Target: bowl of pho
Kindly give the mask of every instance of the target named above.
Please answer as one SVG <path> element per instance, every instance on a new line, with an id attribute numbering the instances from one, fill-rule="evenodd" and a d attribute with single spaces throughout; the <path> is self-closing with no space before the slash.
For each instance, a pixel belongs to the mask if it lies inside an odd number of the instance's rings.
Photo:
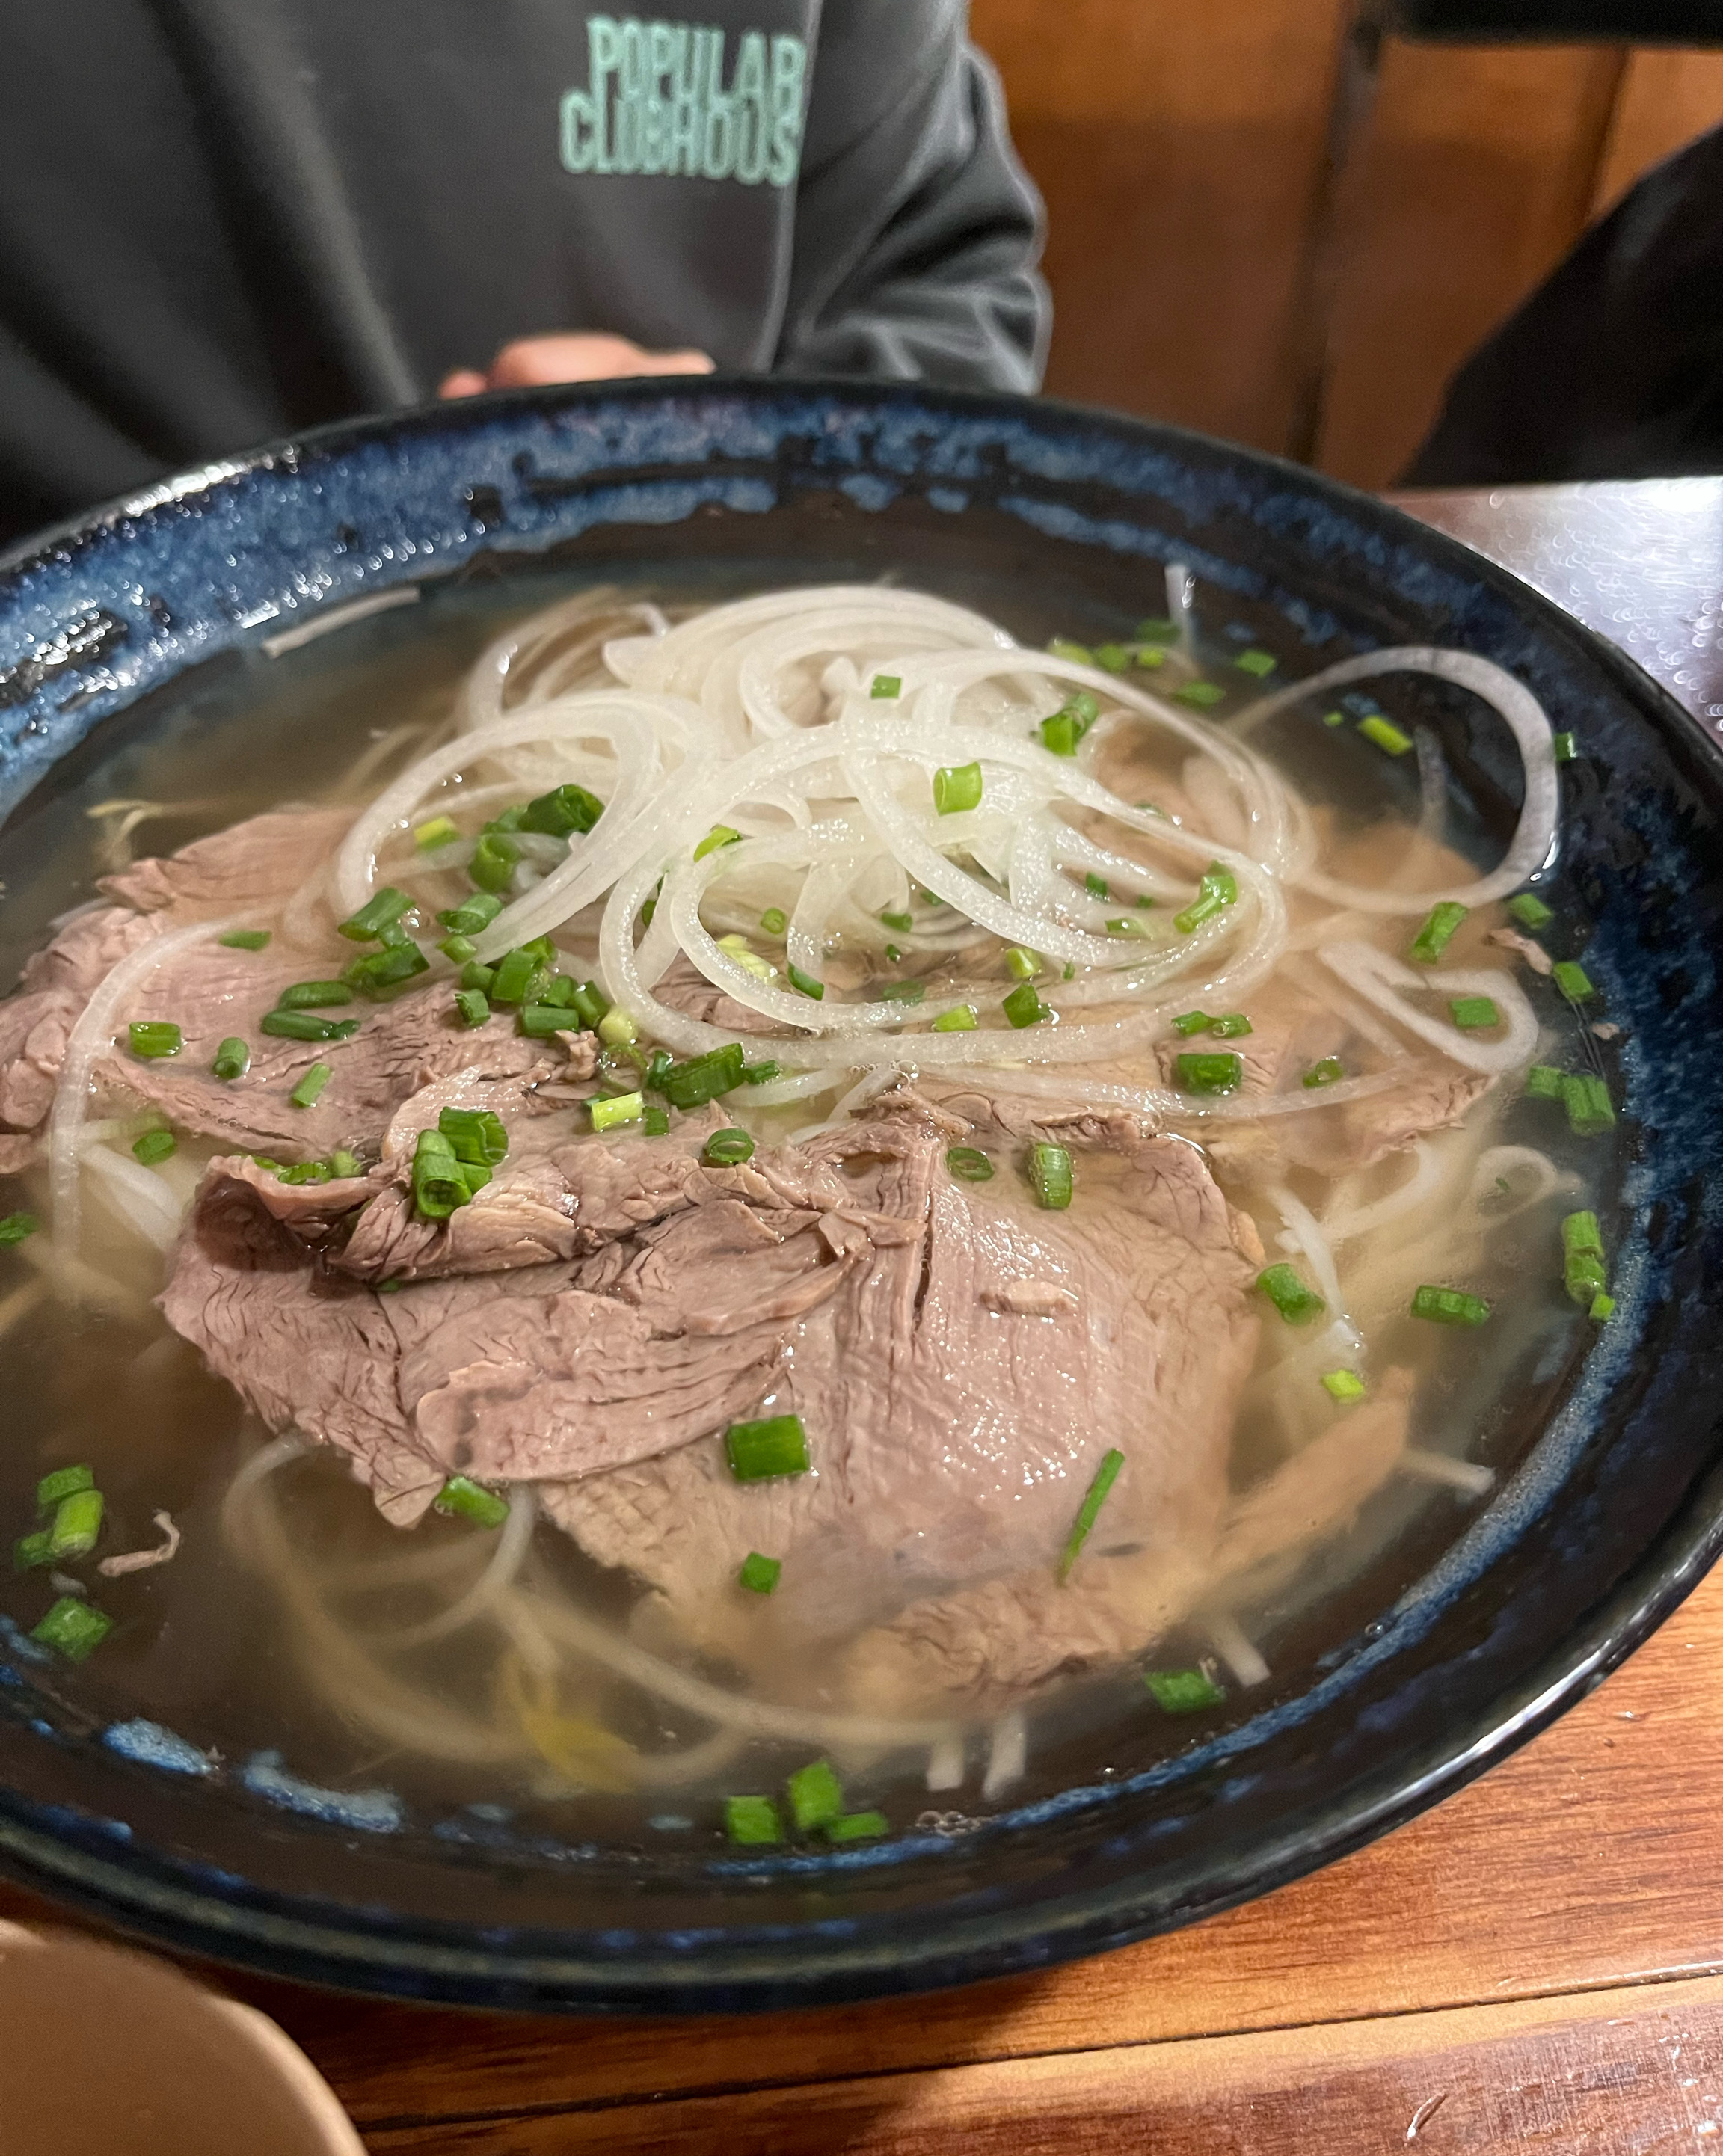
<path id="1" fill-rule="evenodd" d="M 1723 1054 L 1716 749 L 1630 664 L 1500 570 L 1378 503 L 1245 450 L 1094 413 L 929 390 L 705 382 L 514 394 L 321 431 L 116 504 L 0 563 L 1 1359 L 12 1407 L 0 1455 L 0 1865 L 57 1896 L 172 1943 L 335 1984 L 477 2003 L 679 2010 L 855 1998 L 1044 1964 L 1187 1922 L 1301 1873 L 1410 1816 L 1531 1734 L 1645 1635 L 1715 1554 Z"/>

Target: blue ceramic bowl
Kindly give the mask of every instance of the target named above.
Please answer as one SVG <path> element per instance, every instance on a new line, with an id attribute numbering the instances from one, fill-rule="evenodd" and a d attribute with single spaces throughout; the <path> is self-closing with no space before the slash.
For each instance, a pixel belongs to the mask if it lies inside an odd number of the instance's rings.
<path id="1" fill-rule="evenodd" d="M 37 1887 L 185 1948 L 351 1987 L 510 2007 L 743 2008 L 891 1993 L 1040 1966 L 1184 1923 L 1282 1883 L 1382 1833 L 1482 1771 L 1598 1681 L 1695 1584 L 1723 1537 L 1715 1343 L 1723 1335 L 1723 863 L 1715 840 L 1723 778 L 1716 750 L 1628 662 L 1505 572 L 1386 507 L 1296 469 L 1197 437 L 1060 407 L 922 390 L 705 381 L 499 397 L 328 430 L 192 475 L 49 536 L 0 563 L 0 810 L 10 815 L 125 732 L 166 722 L 201 681 L 346 602 L 546 569 L 726 584 L 893 573 L 989 604 L 1026 634 L 1118 632 L 1161 606 L 1162 564 L 1190 563 L 1218 634 L 1235 624 L 1283 655 L 1283 675 L 1391 642 L 1454 644 L 1488 654 L 1528 682 L 1584 745 L 1565 783 L 1563 914 L 1623 1038 L 1608 1049 L 1627 1139 L 1608 1211 L 1620 1306 L 1610 1324 L 1520 1378 L 1490 1425 L 1503 1485 L 1487 1511 L 1424 1522 L 1353 1582 L 1261 1710 L 1195 1727 L 1182 1750 L 1054 1753 L 1023 1803 L 958 1835 L 927 1829 L 845 1853 L 738 1855 L 717 1841 L 565 1843 L 485 1806 L 437 1817 L 392 1798 L 326 1801 L 264 1758 L 217 1763 L 101 1691 L 100 1663 L 50 1670 L 14 1629 L 0 1640 L 0 1863 Z M 1486 827 L 1512 811 L 1486 729 L 1454 759 Z"/>

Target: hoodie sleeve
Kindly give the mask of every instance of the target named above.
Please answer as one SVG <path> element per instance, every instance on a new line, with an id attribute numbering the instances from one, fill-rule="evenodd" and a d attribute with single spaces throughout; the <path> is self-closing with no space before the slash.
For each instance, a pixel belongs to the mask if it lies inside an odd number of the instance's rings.
<path id="1" fill-rule="evenodd" d="M 1042 204 L 1012 149 L 997 75 L 967 40 L 964 0 L 828 0 L 820 33 L 797 211 L 790 291 L 774 372 L 925 380 L 952 386 L 1031 393 L 1039 386 L 1050 326 L 1050 300 L 1037 270 L 1043 236 Z"/>

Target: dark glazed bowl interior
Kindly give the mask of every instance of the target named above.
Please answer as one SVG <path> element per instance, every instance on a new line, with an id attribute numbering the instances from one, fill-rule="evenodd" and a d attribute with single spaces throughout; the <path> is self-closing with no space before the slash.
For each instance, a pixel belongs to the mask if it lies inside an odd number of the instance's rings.
<path id="1" fill-rule="evenodd" d="M 1611 1048 L 1627 1142 L 1612 1208 L 1618 1312 L 1503 1410 L 1509 1471 L 1490 1506 L 1431 1537 L 1376 1601 L 1367 1579 L 1295 1684 L 1161 1758 L 1048 1789 L 959 1835 L 915 1830 L 879 1846 L 818 1856 L 556 1841 L 468 1813 L 343 1822 L 305 1815 L 163 1738 L 116 1748 L 98 1670 L 50 1671 L 14 1630 L 0 1640 L 0 1863 L 44 1890 L 182 1947 L 350 1987 L 513 2007 L 736 2008 L 859 1997 L 1029 1969 L 1174 1927 L 1284 1882 L 1403 1820 L 1491 1763 L 1599 1680 L 1695 1583 L 1723 1533 L 1715 1343 L 1723 1324 L 1723 1024 L 1720 757 L 1672 703 L 1624 660 L 1505 573 L 1387 508 L 1289 466 L 1188 435 L 1051 405 L 921 391 L 705 382 L 518 394 L 333 429 L 192 476 L 16 552 L 0 572 L 0 808 L 10 817 L 125 736 L 157 725 L 219 670 L 259 666 L 262 640 L 354 599 L 544 570 L 723 586 L 891 575 L 991 606 L 1023 634 L 1117 633 L 1161 607 L 1164 563 L 1188 562 L 1204 592 L 1279 642 L 1291 674 L 1382 644 L 1454 644 L 1490 656 L 1529 683 L 1586 751 L 1566 778 L 1561 878 L 1589 927 L 1584 962 L 1623 1039 Z"/>

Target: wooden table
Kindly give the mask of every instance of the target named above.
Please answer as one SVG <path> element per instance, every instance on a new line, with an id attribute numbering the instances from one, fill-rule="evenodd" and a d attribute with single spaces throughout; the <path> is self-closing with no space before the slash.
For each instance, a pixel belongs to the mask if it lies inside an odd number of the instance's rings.
<path id="1" fill-rule="evenodd" d="M 1417 2143 L 1438 2152 L 1723 2149 L 1723 1571 L 1591 1698 L 1483 1780 L 1373 1847 L 1260 1902 L 1172 1937 L 1044 1975 L 904 2002 L 728 2022 L 554 2021 L 367 2003 L 258 1979 L 224 1979 L 278 2019 L 325 2071 L 378 2156 L 552 2156 L 572 2151 L 843 2156 L 1361 2156 Z M 1650 663 L 1711 726 L 1722 718 L 1723 481 L 1424 499 L 1418 511 L 1509 560 Z M 0 1915 L 48 1916 L 44 1904 L 0 1887 Z"/>

